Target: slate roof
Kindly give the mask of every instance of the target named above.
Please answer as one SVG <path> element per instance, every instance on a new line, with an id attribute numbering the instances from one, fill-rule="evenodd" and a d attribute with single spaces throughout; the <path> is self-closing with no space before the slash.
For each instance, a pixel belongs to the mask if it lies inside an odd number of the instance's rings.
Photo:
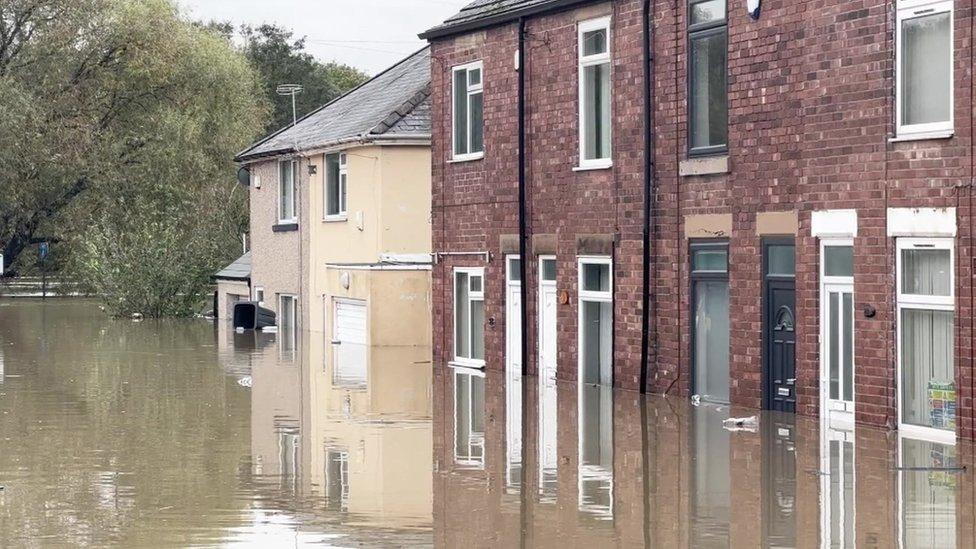
<path id="1" fill-rule="evenodd" d="M 460 12 L 449 18 L 445 22 L 426 31 L 419 36 L 423 39 L 429 39 L 467 32 L 480 28 L 517 19 L 519 16 L 544 11 L 562 5 L 585 3 L 590 0 L 475 0 L 463 8 Z"/>
<path id="2" fill-rule="evenodd" d="M 382 136 L 405 138 L 429 138 L 431 131 L 429 100 L 430 90 L 430 52 L 429 47 L 415 53 L 342 96 L 300 119 L 296 125 L 285 128 L 263 139 L 238 155 L 235 160 L 240 162 L 329 146 L 345 142 L 375 139 Z"/>
<path id="3" fill-rule="evenodd" d="M 251 252 L 247 252 L 225 268 L 217 273 L 212 277 L 216 280 L 249 280 L 251 276 Z"/>

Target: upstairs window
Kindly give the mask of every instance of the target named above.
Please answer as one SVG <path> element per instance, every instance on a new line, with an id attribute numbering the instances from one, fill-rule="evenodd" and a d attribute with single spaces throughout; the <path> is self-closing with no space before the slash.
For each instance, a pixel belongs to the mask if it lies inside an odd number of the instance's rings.
<path id="1" fill-rule="evenodd" d="M 953 128 L 953 1 L 933 2 L 929 0 L 900 0 L 897 5 L 897 115 L 899 136 L 919 136 L 951 133 Z"/>
<path id="2" fill-rule="evenodd" d="M 481 61 L 453 68 L 453 118 L 454 122 L 453 131 L 454 135 L 453 158 L 457 160 L 469 160 L 479 158 L 483 155 L 484 147 L 483 120 L 483 66 Z"/>
<path id="3" fill-rule="evenodd" d="M 347 213 L 347 180 L 346 153 L 326 154 L 326 179 L 325 202 L 325 212 L 326 218 L 344 218 Z"/>
<path id="4" fill-rule="evenodd" d="M 727 34 L 726 0 L 690 0 L 688 33 L 689 62 L 688 89 L 689 144 L 690 153 L 698 155 L 724 152 L 727 148 L 728 122 L 727 77 L 727 59 L 728 55 Z"/>
<path id="5" fill-rule="evenodd" d="M 296 192 L 296 186 L 298 163 L 292 160 L 279 162 L 279 186 L 278 209 L 278 219 L 279 223 L 293 223 L 297 222 Z"/>
<path id="6" fill-rule="evenodd" d="M 611 151 L 611 89 L 610 70 L 611 66 L 610 45 L 610 18 L 602 18 L 580 23 L 578 30 L 579 74 L 580 167 L 604 167 L 610 165 Z"/>

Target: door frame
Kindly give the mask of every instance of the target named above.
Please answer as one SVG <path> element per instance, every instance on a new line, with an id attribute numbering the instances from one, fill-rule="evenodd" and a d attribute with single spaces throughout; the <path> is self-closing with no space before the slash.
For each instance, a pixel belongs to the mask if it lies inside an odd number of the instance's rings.
<path id="1" fill-rule="evenodd" d="M 762 344 L 762 381 L 761 385 L 763 410 L 771 410 L 772 403 L 770 397 L 772 392 L 771 359 L 771 341 L 769 331 L 769 304 L 768 300 L 771 283 L 792 283 L 794 296 L 794 347 L 796 343 L 796 331 L 799 325 L 799 320 L 796 313 L 796 285 L 795 266 L 793 275 L 768 275 L 769 259 L 768 249 L 773 246 L 790 245 L 794 246 L 794 267 L 796 255 L 796 238 L 792 235 L 771 235 L 761 237 L 761 276 L 762 282 L 761 305 L 762 309 L 761 320 Z M 793 389 L 794 411 L 798 400 L 796 378 L 796 354 L 794 351 L 794 382 Z"/>
<path id="2" fill-rule="evenodd" d="M 829 404 L 833 401 L 830 397 L 829 376 L 829 365 L 827 361 L 829 353 L 828 328 L 829 314 L 829 294 L 833 291 L 844 292 L 848 290 L 854 300 L 854 276 L 827 276 L 826 271 L 826 262 L 825 253 L 827 247 L 854 247 L 854 242 L 852 238 L 826 238 L 820 240 L 819 245 L 819 330 L 820 408 L 820 415 L 826 426 L 833 425 L 843 429 L 854 428 L 856 405 L 856 374 L 852 381 L 850 409 L 845 404 L 843 409 L 835 409 Z M 835 410 L 849 415 L 849 420 L 840 418 L 836 421 L 832 421 L 830 412 Z M 856 355 L 852 360 L 853 364 L 852 368 L 856 373 Z M 850 335 L 853 347 L 854 329 L 852 324 L 852 331 Z"/>
<path id="3" fill-rule="evenodd" d="M 697 379 L 698 368 L 696 348 L 697 334 L 696 324 L 697 283 L 703 281 L 727 282 L 731 291 L 730 280 L 730 274 L 732 263 L 730 248 L 730 241 L 726 239 L 713 239 L 695 239 L 690 241 L 688 246 L 689 298 L 688 306 L 690 330 L 690 347 L 689 351 L 690 369 L 690 395 L 700 395 Z M 694 252 L 704 249 L 720 249 L 726 251 L 726 269 L 722 271 L 704 271 L 696 272 L 694 268 Z M 731 367 L 731 337 L 730 339 L 729 359 Z M 731 390 L 731 371 L 727 382 Z M 731 310 L 729 311 L 730 327 L 731 332 Z M 717 404 L 730 404 L 727 402 L 713 402 Z"/>

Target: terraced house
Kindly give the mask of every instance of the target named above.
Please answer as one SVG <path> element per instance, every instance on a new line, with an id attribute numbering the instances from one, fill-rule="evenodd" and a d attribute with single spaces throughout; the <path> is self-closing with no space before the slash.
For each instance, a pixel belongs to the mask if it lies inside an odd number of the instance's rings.
<path id="1" fill-rule="evenodd" d="M 433 138 L 434 363 L 467 372 L 496 369 L 576 382 L 581 386 L 602 384 L 816 416 L 844 430 L 859 422 L 896 428 L 927 457 L 926 444 L 953 444 L 957 437 L 973 438 L 973 202 L 974 162 L 973 3 L 968 0 L 612 0 L 479 0 L 421 36 L 431 41 Z"/>
<path id="2" fill-rule="evenodd" d="M 277 344 L 283 356 L 322 356 L 337 385 L 366 387 L 372 367 L 408 349 L 426 356 L 430 346 L 430 109 L 429 50 L 425 48 L 286 128 L 258 142 L 235 158 L 249 174 L 251 227 L 250 271 L 237 274 L 248 283 L 252 298 L 275 312 L 278 328 Z M 297 349 L 302 342 L 312 347 Z"/>

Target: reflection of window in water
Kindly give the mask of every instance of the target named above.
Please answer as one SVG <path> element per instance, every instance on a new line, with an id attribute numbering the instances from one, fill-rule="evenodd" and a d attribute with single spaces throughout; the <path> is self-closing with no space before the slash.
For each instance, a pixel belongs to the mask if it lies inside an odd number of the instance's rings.
<path id="1" fill-rule="evenodd" d="M 455 413 L 454 417 L 455 437 L 455 462 L 460 465 L 470 466 L 480 468 L 484 468 L 485 420 L 485 397 L 484 378 L 482 373 L 455 370 Z"/>
<path id="2" fill-rule="evenodd" d="M 280 478 L 283 486 L 289 486 L 296 487 L 298 482 L 299 464 L 300 436 L 297 427 L 284 426 L 278 428 Z"/>
<path id="3" fill-rule="evenodd" d="M 693 417 L 692 428 L 692 472 L 691 531 L 692 547 L 702 547 L 729 546 L 729 528 L 731 512 L 730 467 L 730 436 L 723 426 L 723 420 L 728 416 L 713 406 L 701 406 L 692 408 Z"/>
<path id="4" fill-rule="evenodd" d="M 506 391 L 507 395 L 506 426 L 506 485 L 509 492 L 517 492 L 520 488 L 522 477 L 522 385 L 521 372 L 514 373 L 509 372 L 507 376 Z"/>
<path id="5" fill-rule="evenodd" d="M 917 548 L 956 548 L 956 495 L 959 478 L 955 446 L 907 438 L 901 438 L 899 457 L 899 507 L 901 544 L 904 549 Z"/>
<path id="6" fill-rule="evenodd" d="M 856 522 L 855 501 L 855 458 L 854 431 L 835 429 L 824 427 L 821 436 L 821 528 L 824 548 L 846 549 L 855 547 L 855 526 Z"/>
<path id="7" fill-rule="evenodd" d="M 612 388 L 605 386 L 589 386 L 585 385 L 580 387 L 579 428 L 579 510 L 609 521 L 613 517 L 613 473 Z"/>
<path id="8" fill-rule="evenodd" d="M 327 449 L 325 467 L 326 493 L 325 493 L 328 509 L 344 512 L 348 510 L 349 489 L 348 466 L 348 452 L 334 449 Z"/>

